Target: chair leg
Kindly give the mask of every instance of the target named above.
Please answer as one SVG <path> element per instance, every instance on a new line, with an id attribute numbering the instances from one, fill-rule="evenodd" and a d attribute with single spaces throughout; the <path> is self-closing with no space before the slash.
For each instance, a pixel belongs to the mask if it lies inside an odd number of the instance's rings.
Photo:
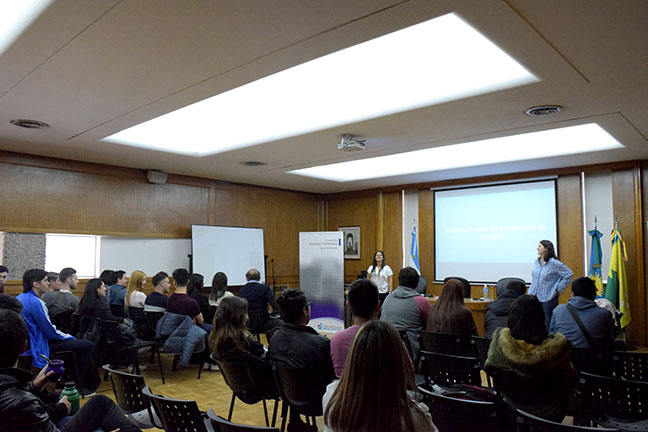
<path id="1" fill-rule="evenodd" d="M 174 355 L 173 363 L 172 367 L 172 371 L 176 371 L 177 369 L 177 363 L 179 359 L 179 355 L 175 354 L 177 355 Z"/>
<path id="2" fill-rule="evenodd" d="M 273 401 L 275 402 L 274 405 L 273 414 L 271 427 L 275 427 L 276 423 L 277 412 L 278 410 L 279 399 L 278 398 Z"/>
<path id="3" fill-rule="evenodd" d="M 160 373 L 161 375 L 162 383 L 165 384 L 165 381 L 163 368 L 161 360 L 161 356 L 160 354 L 159 347 L 155 346 L 154 348 L 154 352 L 157 352 L 158 361 Z"/>
<path id="4" fill-rule="evenodd" d="M 232 395 L 230 407 L 228 417 L 228 421 L 232 421 L 231 420 L 233 413 L 234 405 L 236 396 L 233 392 Z"/>
<path id="5" fill-rule="evenodd" d="M 264 410 L 264 414 L 265 418 L 266 427 L 269 427 L 269 421 L 268 417 L 266 400 L 264 399 L 262 399 L 263 406 Z"/>
<path id="6" fill-rule="evenodd" d="M 107 370 L 105 370 L 104 375 L 103 381 L 106 382 L 108 381 L 109 373 Z"/>
<path id="7" fill-rule="evenodd" d="M 287 402 L 285 401 L 286 400 L 282 401 L 282 412 L 281 416 L 282 416 L 281 432 L 285 431 L 287 417 L 288 415 L 288 410 L 289 406 Z"/>

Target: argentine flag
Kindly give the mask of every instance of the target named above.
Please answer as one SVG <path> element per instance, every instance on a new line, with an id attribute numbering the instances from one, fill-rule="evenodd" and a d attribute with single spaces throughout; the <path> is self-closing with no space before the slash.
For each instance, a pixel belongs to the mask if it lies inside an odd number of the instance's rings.
<path id="1" fill-rule="evenodd" d="M 412 237 L 410 253 L 410 266 L 415 268 L 419 274 L 420 276 L 420 270 L 418 252 L 417 244 L 416 239 L 416 228 L 413 228 L 412 233 Z"/>

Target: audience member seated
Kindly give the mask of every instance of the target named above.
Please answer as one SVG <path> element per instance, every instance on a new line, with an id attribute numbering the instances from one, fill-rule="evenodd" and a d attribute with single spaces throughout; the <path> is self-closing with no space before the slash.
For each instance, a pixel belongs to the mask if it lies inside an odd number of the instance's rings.
<path id="1" fill-rule="evenodd" d="M 413 267 L 405 267 L 399 271 L 398 277 L 399 285 L 394 291 L 389 294 L 382 305 L 381 312 L 381 319 L 390 323 L 399 331 L 403 330 L 407 331 L 408 338 L 412 349 L 413 359 L 415 365 L 419 360 L 419 345 L 417 332 L 425 328 L 428 321 L 430 306 L 428 299 L 420 295 L 416 290 L 418 285 L 419 277 L 418 272 Z"/>
<path id="2" fill-rule="evenodd" d="M 189 284 L 188 289 L 188 295 L 192 298 L 198 303 L 205 322 L 212 324 L 214 319 L 214 315 L 213 311 L 210 307 L 209 302 L 207 298 L 203 293 L 204 285 L 204 279 L 203 275 L 196 273 L 191 275 Z"/>
<path id="3" fill-rule="evenodd" d="M 334 381 L 329 385 L 323 398 L 325 432 L 341 432 L 364 431 L 380 432 L 403 431 L 436 431 L 428 410 L 424 404 L 417 403 L 409 397 L 407 390 L 415 390 L 414 377 L 414 370 L 398 333 L 392 325 L 384 321 L 370 320 L 361 327 L 355 337 L 341 379 Z"/>
<path id="4" fill-rule="evenodd" d="M 0 418 L 0 431 L 19 431 L 44 432 L 59 431 L 56 424 L 69 414 L 71 405 L 65 395 L 58 403 L 50 404 L 45 400 L 44 387 L 55 372 L 45 373 L 46 367 L 34 378 L 29 372 L 16 368 L 19 355 L 25 350 L 29 335 L 25 323 L 18 314 L 10 310 L 0 310 L 0 344 L 3 348 L 0 354 Z M 123 432 L 141 431 L 128 420 L 107 396 L 99 395 L 91 398 L 59 429 L 65 432 L 77 432 L 94 431 L 100 428 L 105 431 L 119 430 Z"/>
<path id="5" fill-rule="evenodd" d="M 248 303 L 248 308 L 249 314 L 253 313 L 258 314 L 261 320 L 262 331 L 265 332 L 269 342 L 273 333 L 283 322 L 280 320 L 270 318 L 268 310 L 268 305 L 272 305 L 273 312 L 277 310 L 278 306 L 272 291 L 267 285 L 260 283 L 260 272 L 256 269 L 250 269 L 246 274 L 247 284 L 242 287 L 239 291 L 239 296 L 246 299 Z M 254 331 L 258 329 L 251 329 Z"/>
<path id="6" fill-rule="evenodd" d="M 331 336 L 331 355 L 337 379 L 341 376 L 345 366 L 345 362 L 354 338 L 361 325 L 370 320 L 377 319 L 380 309 L 379 297 L 377 287 L 373 281 L 366 279 L 361 279 L 353 282 L 349 288 L 346 304 L 347 309 L 352 313 L 353 319 L 353 325 L 344 330 L 337 332 Z"/>
<path id="7" fill-rule="evenodd" d="M 11 310 L 19 314 L 22 312 L 22 304 L 13 296 L 2 293 L 0 293 L 0 309 L 4 309 Z"/>
<path id="8" fill-rule="evenodd" d="M 233 296 L 222 300 L 215 316 L 213 329 L 209 337 L 209 344 L 213 358 L 230 362 L 245 363 L 249 365 L 252 378 L 264 395 L 276 394 L 276 389 L 270 364 L 263 360 L 266 353 L 265 347 L 250 334 L 246 326 L 247 316 L 247 300 Z"/>
<path id="9" fill-rule="evenodd" d="M 190 276 L 188 271 L 182 267 L 173 271 L 173 275 L 175 291 L 168 299 L 167 307 L 167 311 L 176 314 L 189 316 L 196 325 L 200 327 L 208 333 L 212 331 L 212 324 L 205 323 L 198 302 L 187 295 L 187 288 Z"/>
<path id="10" fill-rule="evenodd" d="M 506 327 L 510 306 L 515 300 L 526 292 L 526 286 L 523 282 L 515 280 L 510 282 L 506 291 L 500 295 L 496 300 L 489 304 L 485 313 L 485 337 L 491 339 L 495 330 L 496 329 Z"/>
<path id="11" fill-rule="evenodd" d="M 545 383 L 549 388 L 529 388 L 527 392 L 543 394 L 551 393 L 551 401 L 544 404 L 523 405 L 514 400 L 507 400 L 510 406 L 549 420 L 561 422 L 569 406 L 575 406 L 575 390 L 578 379 L 578 373 L 572 366 L 570 360 L 572 347 L 569 341 L 560 333 L 548 335 L 543 308 L 539 300 L 533 295 L 523 295 L 514 301 L 510 308 L 507 327 L 497 329 L 494 333 L 485 365 L 487 370 L 492 369 L 506 370 L 525 378 L 541 377 L 546 379 Z"/>
<path id="12" fill-rule="evenodd" d="M 41 298 L 46 304 L 49 309 L 56 307 L 66 311 L 78 311 L 79 298 L 69 290 L 72 290 L 76 289 L 78 281 L 77 273 L 75 269 L 69 267 L 62 269 L 59 275 L 60 284 L 56 284 L 53 291 L 49 291 L 43 294 Z"/>
<path id="13" fill-rule="evenodd" d="M 152 282 L 154 289 L 146 298 L 144 305 L 145 311 L 156 312 L 164 312 L 167 308 L 168 299 L 167 295 L 170 289 L 170 281 L 166 272 L 161 271 L 152 277 Z"/>
<path id="14" fill-rule="evenodd" d="M 111 312 L 110 308 L 106 302 L 107 288 L 101 279 L 97 278 L 93 278 L 88 281 L 86 285 L 85 290 L 79 305 L 79 316 L 89 316 L 109 321 L 127 322 L 127 319 L 115 316 Z"/>
<path id="15" fill-rule="evenodd" d="M 330 351 L 330 341 L 311 327 L 307 326 L 310 319 L 310 306 L 303 292 L 295 289 L 288 289 L 281 294 L 277 300 L 278 309 L 285 323 L 273 335 L 269 345 L 267 357 L 270 363 L 282 365 L 290 368 L 307 369 L 317 378 L 323 390 L 335 377 Z M 288 427 L 290 431 L 308 430 L 306 426 L 298 416 L 291 411 L 291 416 Z"/>
<path id="16" fill-rule="evenodd" d="M 40 296 L 48 290 L 47 273 L 43 270 L 33 269 L 25 272 L 23 276 L 23 293 L 16 298 L 23 304 L 22 316 L 26 323 L 30 339 L 30 349 L 25 353 L 33 357 L 33 365 L 38 368 L 46 367 L 47 362 L 41 355 L 49 358 L 51 353 L 66 351 L 73 351 L 76 355 L 78 369 L 81 377 L 84 377 L 95 345 L 87 340 L 77 340 L 72 336 L 57 330 L 50 320 L 47 309 Z M 84 391 L 87 395 L 92 392 Z"/>
<path id="17" fill-rule="evenodd" d="M 222 272 L 218 272 L 213 276 L 211 288 L 211 292 L 209 298 L 209 302 L 210 306 L 218 307 L 223 298 L 234 296 L 233 292 L 228 291 L 228 280 L 226 275 Z"/>
<path id="18" fill-rule="evenodd" d="M 553 312 L 550 328 L 550 332 L 560 332 L 577 348 L 588 348 L 598 352 L 611 349 L 614 335 L 614 320 L 609 311 L 598 306 L 594 300 L 596 293 L 596 286 L 594 281 L 588 277 L 578 277 L 572 284 L 572 296 L 566 304 L 559 305 Z M 583 331 L 585 330 L 594 346 L 591 345 Z M 576 317 L 580 320 L 583 330 L 576 321 Z"/>
<path id="19" fill-rule="evenodd" d="M 125 274 L 126 272 L 122 270 L 118 270 L 111 273 L 111 284 L 108 293 L 109 305 L 119 305 L 123 306 L 125 303 L 126 288 L 128 280 L 127 276 Z"/>
<path id="20" fill-rule="evenodd" d="M 146 274 L 138 270 L 133 271 L 129 280 L 124 300 L 126 307 L 130 307 L 143 308 L 146 300 L 146 295 L 143 291 L 146 284 Z"/>
<path id="21" fill-rule="evenodd" d="M 8 278 L 8 269 L 5 265 L 0 265 L 0 293 L 4 293 L 4 287 Z"/>

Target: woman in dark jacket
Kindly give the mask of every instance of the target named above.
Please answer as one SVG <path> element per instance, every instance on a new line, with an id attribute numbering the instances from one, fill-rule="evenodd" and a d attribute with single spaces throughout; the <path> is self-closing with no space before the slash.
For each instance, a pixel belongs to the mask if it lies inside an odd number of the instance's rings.
<path id="1" fill-rule="evenodd" d="M 198 302 L 205 323 L 211 323 L 214 319 L 214 309 L 210 305 L 208 299 L 203 292 L 204 284 L 204 277 L 200 274 L 195 273 L 191 275 L 188 290 L 188 295 Z"/>
<path id="2" fill-rule="evenodd" d="M 223 298 L 216 312 L 213 322 L 213 328 L 209 338 L 209 344 L 213 358 L 225 361 L 247 363 L 250 367 L 250 371 L 253 379 L 263 394 L 270 395 L 277 393 L 273 378 L 271 365 L 264 360 L 266 349 L 261 343 L 254 339 L 247 329 L 245 324 L 248 320 L 247 301 L 243 298 L 233 296 Z"/>
<path id="3" fill-rule="evenodd" d="M 110 321 L 127 322 L 125 318 L 118 317 L 112 314 L 105 297 L 106 297 L 107 288 L 101 279 L 97 278 L 94 278 L 89 280 L 79 304 L 79 314 L 82 318 L 85 316 L 90 316 L 104 320 Z"/>

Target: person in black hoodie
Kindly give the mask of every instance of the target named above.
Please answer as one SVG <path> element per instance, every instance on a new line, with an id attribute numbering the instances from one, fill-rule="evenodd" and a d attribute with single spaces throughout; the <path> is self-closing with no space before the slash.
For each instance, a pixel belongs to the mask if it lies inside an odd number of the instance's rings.
<path id="1" fill-rule="evenodd" d="M 20 315 L 11 310 L 0 310 L 0 344 L 3 348 L 0 352 L 0 419 L 0 432 L 8 431 L 17 432 L 23 431 L 36 432 L 58 432 L 59 428 L 54 424 L 69 414 L 70 404 L 65 397 L 55 404 L 49 404 L 43 400 L 46 396 L 42 389 L 54 373 L 53 370 L 47 373 L 44 367 L 34 379 L 30 372 L 15 368 L 19 355 L 24 352 L 28 342 L 28 334 L 26 326 Z M 67 432 L 94 431 L 100 427 L 107 432 L 118 429 L 122 432 L 141 431 L 128 420 L 108 397 L 100 395 L 90 398 L 80 409 L 60 430 Z"/>
<path id="2" fill-rule="evenodd" d="M 507 290 L 493 302 L 488 307 L 485 314 L 485 337 L 491 339 L 495 330 L 501 327 L 507 327 L 507 321 L 509 313 L 509 309 L 511 305 L 515 300 L 526 292 L 526 287 L 524 283 L 520 281 L 511 281 L 508 285 Z"/>

